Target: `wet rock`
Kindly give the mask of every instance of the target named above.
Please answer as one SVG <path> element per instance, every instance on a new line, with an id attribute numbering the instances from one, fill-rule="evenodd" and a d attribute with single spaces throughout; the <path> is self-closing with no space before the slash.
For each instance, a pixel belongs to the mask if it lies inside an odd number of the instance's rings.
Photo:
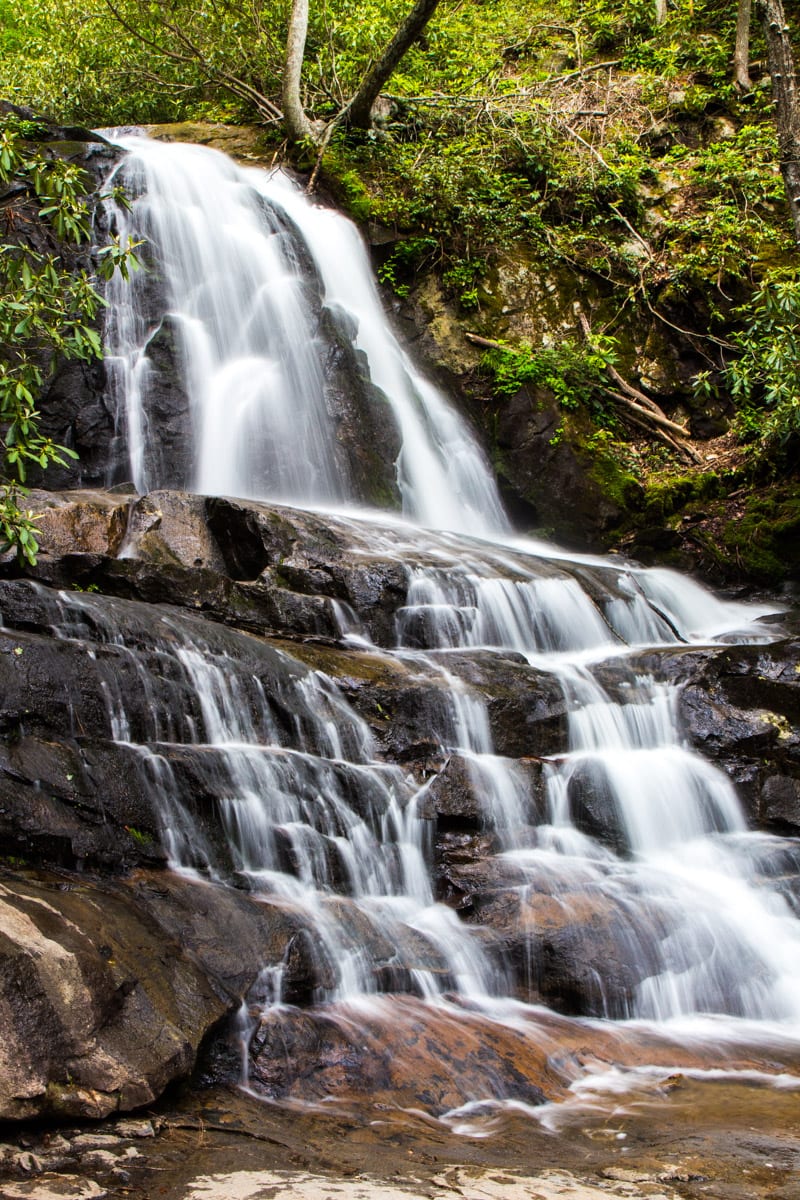
<path id="1" fill-rule="evenodd" d="M 434 876 L 437 887 L 437 899 L 466 915 L 474 913 L 477 904 L 486 904 L 487 898 L 516 885 L 523 886 L 527 879 L 524 871 L 515 868 L 514 864 L 495 857 L 502 846 L 495 834 L 460 832 L 451 830 L 438 833 L 435 840 L 434 855 Z"/>
<path id="2" fill-rule="evenodd" d="M 775 775 L 766 777 L 761 787 L 759 816 L 766 828 L 789 832 L 800 832 L 800 778 L 793 778 L 783 775 Z"/>
<path id="3" fill-rule="evenodd" d="M 28 1150 L 20 1150 L 11 1152 L 8 1162 L 9 1166 L 19 1172 L 31 1175 L 36 1175 L 41 1173 L 43 1169 L 42 1159 L 39 1156 Z"/>
<path id="4" fill-rule="evenodd" d="M 208 502 L 208 524 L 222 550 L 230 577 L 254 585 L 240 595 L 251 594 L 256 601 L 259 579 L 278 595 L 282 592 L 310 599 L 326 597 L 349 606 L 378 643 L 394 645 L 394 612 L 405 600 L 407 585 L 406 571 L 399 561 L 377 559 L 366 543 L 363 552 L 359 543 L 361 533 L 346 522 L 273 506 L 216 498 Z M 339 630 L 336 623 L 324 630 L 337 637 Z M 289 604 L 289 595 L 285 595 L 282 602 Z"/>
<path id="5" fill-rule="evenodd" d="M 507 887 L 473 897 L 473 919 L 488 928 L 494 935 L 493 947 L 511 966 L 519 996 L 526 1000 L 545 1003 L 560 1013 L 624 1018 L 632 1013 L 634 996 L 641 981 L 659 970 L 658 944 L 666 929 L 656 904 L 632 922 L 630 904 L 597 886 L 566 883 L 550 892 L 544 879 L 540 890 L 531 886 Z"/>
<path id="6" fill-rule="evenodd" d="M 439 772 L 429 783 L 417 807 L 420 816 L 436 821 L 438 831 L 480 828 L 503 829 L 510 820 L 518 826 L 520 815 L 525 824 L 534 823 L 542 817 L 546 804 L 542 762 L 536 758 L 519 758 L 515 760 L 484 760 L 452 754 Z M 509 798 L 510 810 L 504 808 L 503 797 L 493 789 L 503 771 L 503 785 L 509 785 L 513 793 Z"/>
<path id="7" fill-rule="evenodd" d="M 124 1139 L 135 1138 L 151 1138 L 155 1136 L 155 1128 L 152 1121 L 144 1119 L 136 1119 L 134 1120 L 120 1120 L 114 1123 L 114 1128 L 116 1133 L 119 1137 Z"/>
<path id="8" fill-rule="evenodd" d="M 442 769 L 431 781 L 418 808 L 419 815 L 429 819 L 436 818 L 439 829 L 458 827 L 480 827 L 484 822 L 484 812 L 482 798 L 477 789 L 475 779 L 471 772 L 469 761 L 459 756 L 451 756 Z"/>
<path id="9" fill-rule="evenodd" d="M 121 1135 L 117 1135 L 105 1133 L 85 1133 L 73 1137 L 72 1145 L 80 1154 L 90 1150 L 104 1150 L 109 1151 L 121 1148 L 123 1140 Z"/>
<path id="10" fill-rule="evenodd" d="M 73 553 L 78 546 L 85 552 L 116 557 L 126 532 L 130 502 L 124 497 L 101 491 L 75 491 L 64 493 L 42 491 L 33 489 L 26 504 L 41 515 L 36 525 L 42 553 L 57 558 Z"/>
<path id="11" fill-rule="evenodd" d="M 185 1075 L 191 1068 L 204 1035 L 238 1002 L 267 960 L 281 962 L 298 927 L 291 916 L 234 891 L 158 873 L 103 883 L 68 877 L 23 876 L 6 872 L 0 884 L 0 1017 L 3 1027 L 0 1114 L 4 1120 L 46 1115 L 96 1118 L 151 1102 L 171 1080 Z M 83 1134 L 73 1140 L 74 1149 L 108 1153 L 121 1146 L 121 1136 Z"/>
<path id="12" fill-rule="evenodd" d="M 225 1008 L 196 970 L 175 956 L 173 963 L 162 967 L 158 957 L 164 946 L 139 928 L 126 948 L 137 919 L 103 896 L 104 919 L 114 919 L 114 932 L 101 928 L 90 897 L 68 893 L 44 894 L 37 885 L 16 885 L 13 891 L 5 883 L 2 887 L 4 1053 L 3 1089 L 0 1095 L 0 1112 L 7 1120 L 43 1114 L 104 1116 L 119 1106 L 133 1107 L 153 1099 L 175 1073 L 182 1073 L 190 1066 L 196 1029 L 219 1018 Z M 110 945 L 114 958 L 100 954 L 97 944 Z M 158 1013 L 157 992 L 168 1009 Z M 133 965 L 137 953 L 151 960 Z"/>
<path id="13" fill-rule="evenodd" d="M 718 648 L 688 648 L 644 653 L 632 659 L 633 670 L 652 671 L 679 684 L 678 714 L 688 742 L 732 779 L 751 826 L 791 836 L 800 835 L 800 641 L 794 636 L 765 645 L 734 645 Z M 619 677 L 620 665 L 608 664 L 599 675 L 612 690 Z"/>
<path id="14" fill-rule="evenodd" d="M 395 462 L 400 450 L 401 438 L 386 397 L 371 381 L 366 355 L 355 348 L 354 341 L 357 331 L 345 311 L 335 304 L 328 304 L 321 310 L 319 326 L 326 349 L 323 370 L 328 401 L 337 417 L 336 438 L 340 453 L 345 457 L 349 476 L 355 493 L 363 503 L 376 507 L 401 509 L 400 495 L 397 487 Z"/>
<path id="15" fill-rule="evenodd" d="M 130 503 L 126 533 L 125 552 L 127 556 L 152 563 L 174 564 L 187 568 L 225 573 L 225 559 L 206 522 L 206 498 L 176 491 L 164 492 L 154 491 L 139 499 L 133 498 Z"/>
<path id="16" fill-rule="evenodd" d="M 800 655 L 800 643 L 796 639 L 762 647 L 745 646 L 727 648 L 711 658 L 692 676 L 681 694 L 681 712 L 693 744 L 734 778 L 752 824 L 765 829 L 797 836 L 800 832 Z"/>
<path id="17" fill-rule="evenodd" d="M 653 1183 L 658 1181 L 658 1177 L 655 1174 L 638 1170 L 621 1167 L 610 1167 L 602 1170 L 601 1174 L 604 1178 L 625 1183 Z"/>
<path id="18" fill-rule="evenodd" d="M 0 745 L 0 829 L 7 854 L 22 860 L 69 868 L 82 864 L 116 871 L 140 863 L 164 862 L 166 855 L 159 841 L 160 819 L 140 776 L 137 757 L 114 743 L 98 743 L 85 738 L 67 743 L 22 734 L 18 740 Z"/>
<path id="19" fill-rule="evenodd" d="M 624 510 L 623 498 L 614 496 L 612 490 L 598 483 L 584 455 L 576 448 L 575 439 L 564 433 L 565 414 L 545 389 L 534 389 L 526 385 L 500 407 L 496 436 L 501 486 L 519 521 L 529 528 L 547 531 L 563 543 L 583 549 L 602 549 L 609 530 L 618 523 Z"/>
<path id="20" fill-rule="evenodd" d="M 447 656 L 447 668 L 484 697 L 495 751 L 500 756 L 516 759 L 557 755 L 565 750 L 567 705 L 561 685 L 554 675 L 531 666 L 520 656 L 477 651 L 470 654 L 457 652 Z"/>
<path id="21" fill-rule="evenodd" d="M 620 856 L 626 856 L 630 851 L 629 839 L 624 822 L 615 801 L 613 791 L 602 770 L 598 770 L 594 763 L 585 762 L 577 764 L 570 774 L 567 789 L 567 798 L 571 820 L 577 829 L 606 846 Z"/>
<path id="22" fill-rule="evenodd" d="M 419 785 L 418 811 L 431 825 L 422 849 L 433 869 L 436 894 L 474 928 L 476 941 L 520 998 L 546 1002 L 566 1013 L 629 1016 L 642 981 L 665 967 L 659 946 L 682 937 L 655 903 L 639 921 L 640 899 L 612 886 L 610 875 L 625 866 L 598 848 L 598 884 L 569 878 L 535 890 L 524 857 L 503 856 L 504 811 L 492 809 L 491 761 L 442 750 L 460 737 L 453 727 L 453 692 L 467 703 L 481 693 L 494 747 L 513 763 L 516 845 L 537 849 L 536 824 L 547 819 L 544 776 L 567 746 L 567 701 L 558 678 L 515 654 L 484 649 L 407 651 L 401 659 L 340 635 L 342 627 L 393 645 L 409 585 L 399 533 L 386 532 L 376 554 L 374 532 L 358 522 L 264 505 L 162 492 L 140 498 L 79 495 L 54 500 L 37 585 L 16 578 L 0 581 L 0 831 L 7 856 L 9 924 L 31 921 L 38 932 L 8 942 L 8 993 L 30 997 L 27 1013 L 8 1003 L 12 1073 L 0 1114 L 96 1116 L 141 1105 L 193 1067 L 203 1035 L 247 997 L 254 1020 L 265 996 L 257 972 L 266 964 L 282 971 L 282 1000 L 312 1006 L 336 986 L 335 970 L 317 931 L 288 899 L 257 901 L 240 891 L 177 878 L 160 869 L 174 837 L 185 837 L 184 862 L 242 886 L 249 878 L 223 831 L 229 803 L 243 793 L 204 714 L 203 691 L 224 686 L 251 724 L 256 755 L 271 753 L 277 740 L 292 786 L 310 806 L 334 783 L 353 813 L 377 827 Z M 641 654 L 632 671 L 686 681 L 680 702 L 686 734 L 752 789 L 753 818 L 781 833 L 793 830 L 797 778 L 795 649 L 750 646 Z M 347 896 L 350 876 L 333 826 L 319 837 L 317 868 L 336 892 L 323 901 L 348 944 L 367 952 L 377 990 L 416 993 L 422 971 L 451 987 L 447 958 L 413 928 L 395 939 Z M 262 1085 L 280 1095 L 310 1097 L 330 1087 L 354 1088 L 371 1039 L 353 1047 L 347 1027 L 298 1021 L 290 1038 L 299 1062 L 286 1066 L 271 1061 L 283 1034 L 269 1019 L 254 1033 L 252 1053 Z M 567 797 L 578 828 L 620 855 L 624 832 L 598 780 L 575 769 Z M 771 842 L 752 874 L 797 904 L 798 863 Z M 379 1051 L 363 1078 L 387 1097 L 394 1082 L 411 1097 L 411 1073 Z M 300 879 L 305 868 L 290 820 L 274 838 L 275 861 Z M 599 613 L 605 596 L 624 598 L 600 567 L 584 564 L 575 569 Z M 338 721 L 345 753 L 319 733 L 303 695 L 320 672 L 335 682 L 313 692 L 314 716 Z M 458 1066 L 450 1066 L 430 1084 L 433 1108 L 463 1093 Z M 227 1039 L 209 1069 L 214 1079 L 237 1078 L 242 1046 Z M 362 770 L 344 758 L 381 760 L 386 795 L 376 809 Z M 597 671 L 612 695 L 630 698 L 630 668 L 613 662 Z M 66 1018 L 63 991 L 48 989 L 51 956 L 77 997 Z M 508 1086 L 506 1049 L 493 1048 L 489 1061 L 499 1088 Z M 325 776 L 305 775 L 303 755 L 323 748 Z M 198 689 L 189 669 L 200 648 L 208 672 Z M 43 881 L 25 866 L 68 872 Z M 357 714 L 341 727 L 342 695 Z M 542 569 L 548 579 L 563 572 L 552 562 Z"/>
<path id="23" fill-rule="evenodd" d="M 146 385 L 142 390 L 142 428 L 158 430 L 158 437 L 148 442 L 145 465 L 146 477 L 158 484 L 169 483 L 171 487 L 182 488 L 191 486 L 196 466 L 192 459 L 194 445 L 193 426 L 190 401 L 183 382 L 181 335 L 179 324 L 171 314 L 162 310 L 165 301 L 159 296 L 160 303 L 154 305 L 159 311 L 151 326 L 153 330 L 145 345 L 140 368 L 145 373 Z M 154 264 L 149 270 L 158 277 L 158 269 Z"/>
<path id="24" fill-rule="evenodd" d="M 504 1096 L 510 1092 L 532 1105 L 545 1101 L 544 1087 L 552 1087 L 544 1057 L 533 1042 L 523 1046 L 517 1035 L 486 1022 L 463 1022 L 452 1016 L 437 1014 L 409 997 L 399 1006 L 376 1003 L 358 1010 L 357 1023 L 344 1011 L 270 1012 L 264 1024 L 257 1054 L 251 1064 L 251 1083 L 259 1090 L 273 1097 L 311 1100 L 333 1095 L 342 1100 L 367 1095 L 374 1104 L 423 1105 L 432 1113 L 442 1113 L 478 1095 Z"/>
<path id="25" fill-rule="evenodd" d="M 102 1173 L 109 1172 L 118 1165 L 118 1156 L 110 1151 L 99 1149 L 95 1149 L 87 1152 L 81 1155 L 81 1164 L 82 1168 Z"/>

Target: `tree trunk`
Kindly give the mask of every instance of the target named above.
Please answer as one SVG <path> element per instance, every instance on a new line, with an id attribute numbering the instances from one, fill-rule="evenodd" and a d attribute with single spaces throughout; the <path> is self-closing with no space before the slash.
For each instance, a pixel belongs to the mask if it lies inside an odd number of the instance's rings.
<path id="1" fill-rule="evenodd" d="M 667 15 L 667 0 L 655 0 L 654 13 L 654 17 L 656 26 L 661 26 L 666 21 Z"/>
<path id="2" fill-rule="evenodd" d="M 307 34 L 309 10 L 309 0 L 293 0 L 287 38 L 282 94 L 282 99 L 285 130 L 289 141 L 296 143 L 316 140 L 314 128 L 305 111 L 301 98 L 301 75 Z"/>
<path id="3" fill-rule="evenodd" d="M 739 0 L 737 12 L 736 39 L 733 60 L 734 82 L 738 89 L 743 92 L 750 92 L 752 85 L 749 73 L 751 0 Z"/>
<path id="4" fill-rule="evenodd" d="M 800 114 L 794 64 L 788 28 L 780 0 L 756 0 L 756 9 L 762 25 L 767 48 L 767 60 L 772 80 L 773 96 L 776 118 L 781 171 L 789 203 L 796 241 L 800 242 Z"/>
<path id="5" fill-rule="evenodd" d="M 379 59 L 366 73 L 345 111 L 344 120 L 353 128 L 370 129 L 372 108 L 380 92 L 409 48 L 418 40 L 436 10 L 439 0 L 416 0 L 414 7 L 402 23 Z"/>

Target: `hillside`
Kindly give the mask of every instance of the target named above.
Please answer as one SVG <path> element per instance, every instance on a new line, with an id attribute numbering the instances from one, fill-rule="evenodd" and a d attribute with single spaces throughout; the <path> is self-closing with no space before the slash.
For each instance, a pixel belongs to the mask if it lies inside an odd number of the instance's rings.
<path id="1" fill-rule="evenodd" d="M 395 316 L 483 434 L 517 525 L 580 547 L 624 549 L 650 561 L 671 561 L 722 582 L 779 583 L 798 572 L 797 425 L 797 323 L 800 295 L 790 217 L 781 175 L 766 50 L 754 18 L 747 92 L 733 83 L 734 6 L 681 0 L 662 20 L 652 4 L 561 3 L 441 4 L 382 92 L 371 131 L 334 127 L 324 149 L 287 144 L 283 123 L 268 114 L 280 104 L 287 8 L 264 20 L 257 9 L 224 3 L 151 9 L 136 3 L 88 6 L 76 37 L 58 0 L 6 8 L 0 52 L 8 96 L 61 120 L 97 125 L 165 121 L 260 122 L 247 152 L 265 161 L 287 158 L 363 226 Z M 303 103 L 315 121 L 332 117 L 409 7 L 336 4 L 312 8 L 303 72 Z"/>

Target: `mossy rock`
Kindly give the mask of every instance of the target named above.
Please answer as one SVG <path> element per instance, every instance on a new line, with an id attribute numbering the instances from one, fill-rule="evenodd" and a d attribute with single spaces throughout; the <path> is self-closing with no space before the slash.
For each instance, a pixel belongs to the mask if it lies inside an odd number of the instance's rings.
<path id="1" fill-rule="evenodd" d="M 745 503 L 743 513 L 727 523 L 723 530 L 723 545 L 747 574 L 760 581 L 772 584 L 800 576 L 800 494 L 796 491 L 782 488 L 752 495 Z"/>
<path id="2" fill-rule="evenodd" d="M 660 563 L 696 573 L 715 584 L 746 583 L 774 587 L 800 577 L 800 486 L 797 480 L 758 485 L 751 482 L 743 486 L 741 475 L 727 478 L 708 472 L 663 479 L 647 485 L 641 513 L 633 514 L 619 547 L 648 563 Z"/>
<path id="3" fill-rule="evenodd" d="M 607 447 L 593 455 L 588 475 L 597 484 L 605 500 L 610 504 L 626 511 L 640 507 L 643 495 L 642 485 L 632 472 L 626 469 L 615 455 L 612 447 Z M 590 455 L 591 449 L 587 446 L 583 452 Z"/>
<path id="4" fill-rule="evenodd" d="M 693 502 L 712 499 L 721 494 L 724 486 L 719 476 L 714 472 L 705 472 L 664 478 L 648 481 L 643 493 L 642 514 L 643 520 L 648 523 L 665 521 L 680 512 Z"/>

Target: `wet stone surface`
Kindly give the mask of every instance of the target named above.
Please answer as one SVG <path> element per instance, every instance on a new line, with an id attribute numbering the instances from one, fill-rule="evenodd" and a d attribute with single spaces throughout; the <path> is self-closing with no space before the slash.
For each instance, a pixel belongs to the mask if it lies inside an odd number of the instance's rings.
<path id="1" fill-rule="evenodd" d="M 404 533 L 267 505 L 159 491 L 146 497 L 82 492 L 45 498 L 44 546 L 34 582 L 6 560 L 0 590 L 0 824 L 5 856 L 2 864 L 4 1062 L 2 1116 L 11 1120 L 96 1118 L 149 1104 L 201 1062 L 202 1079 L 231 1083 L 242 1070 L 242 1011 L 251 1022 L 250 1081 L 263 1096 L 288 1104 L 331 1103 L 425 1109 L 432 1120 L 488 1094 L 538 1109 L 564 1100 L 587 1061 L 696 1066 L 708 1059 L 686 1046 L 676 1058 L 646 1041 L 631 1047 L 578 1023 L 571 1033 L 521 1039 L 467 1011 L 436 1029 L 416 1006 L 426 987 L 450 993 L 461 985 L 450 944 L 467 935 L 496 995 L 577 1016 L 628 1018 L 646 980 L 675 960 L 688 976 L 709 955 L 713 934 L 690 941 L 675 894 L 657 896 L 590 756 L 574 764 L 563 789 L 577 849 L 554 856 L 553 778 L 569 754 L 574 704 L 557 672 L 510 649 L 435 647 L 436 622 L 407 622 L 408 643 L 394 653 L 410 578 L 402 562 Z M 594 666 L 609 701 L 640 703 L 645 724 L 652 710 L 648 678 L 675 684 L 681 754 L 692 744 L 736 779 L 759 839 L 727 832 L 727 847 L 746 856 L 753 886 L 800 906 L 797 801 L 798 642 L 789 638 L 769 646 L 673 646 Z M 448 910 L 435 936 L 411 918 L 398 937 L 376 918 L 372 884 L 359 882 L 367 841 L 399 830 L 410 811 L 421 828 L 419 847 L 431 892 Z M 324 943 L 326 927 L 356 951 L 366 993 L 408 993 L 402 1021 L 363 1011 L 355 1022 L 323 1007 L 337 983 L 336 952 Z M 257 868 L 281 872 L 285 891 L 258 898 L 230 800 L 252 793 L 286 805 Z M 576 566 L 600 638 L 609 634 L 601 605 L 626 602 L 618 576 L 600 564 Z M 761 967 L 744 948 L 716 979 L 737 1013 Z M 465 749 L 452 725 L 478 695 L 492 762 Z M 514 843 L 510 853 L 503 814 L 486 806 L 496 769 L 513 785 Z M 264 965 L 280 971 L 283 1004 L 260 1022 Z M 541 564 L 542 587 L 560 590 L 569 565 L 554 559 Z M 82 1150 L 99 1179 L 116 1150 L 102 1143 Z M 296 887 L 308 870 L 324 881 L 311 912 Z M 193 877 L 164 869 L 177 841 Z M 362 839 L 348 859 L 341 846 L 354 829 Z M 468 588 L 461 609 L 465 622 L 476 619 Z M 312 856 L 302 839 L 319 816 Z M 432 542 L 419 553 L 434 562 L 442 547 Z M 605 1178 L 598 1186 L 639 1186 L 635 1181 Z M 773 1062 L 791 1063 L 791 1051 L 778 1046 Z M 209 717 L 209 696 L 229 696 Z M 383 864 L 394 871 L 401 856 L 393 850 Z"/>
<path id="2" fill-rule="evenodd" d="M 114 1166 L 88 1170 L 78 1141 L 87 1134 L 74 1127 L 57 1134 L 29 1129 L 24 1139 L 30 1149 L 3 1144 L 0 1185 L 2 1200 L 90 1200 L 101 1196 L 153 1200 L 405 1200 L 409 1197 L 484 1200 L 597 1200 L 614 1196 L 631 1200 L 795 1200 L 800 1182 L 800 1127 L 796 1095 L 747 1084 L 701 1082 L 676 1075 L 592 1103 L 566 1116 L 552 1132 L 521 1112 L 492 1113 L 460 1122 L 462 1132 L 396 1109 L 279 1111 L 229 1089 L 212 1089 L 161 1108 L 141 1126 L 145 1134 L 134 1138 L 121 1121 L 102 1126 L 113 1145 Z M 7 1151 L 37 1159 L 27 1170 L 8 1163 Z"/>

